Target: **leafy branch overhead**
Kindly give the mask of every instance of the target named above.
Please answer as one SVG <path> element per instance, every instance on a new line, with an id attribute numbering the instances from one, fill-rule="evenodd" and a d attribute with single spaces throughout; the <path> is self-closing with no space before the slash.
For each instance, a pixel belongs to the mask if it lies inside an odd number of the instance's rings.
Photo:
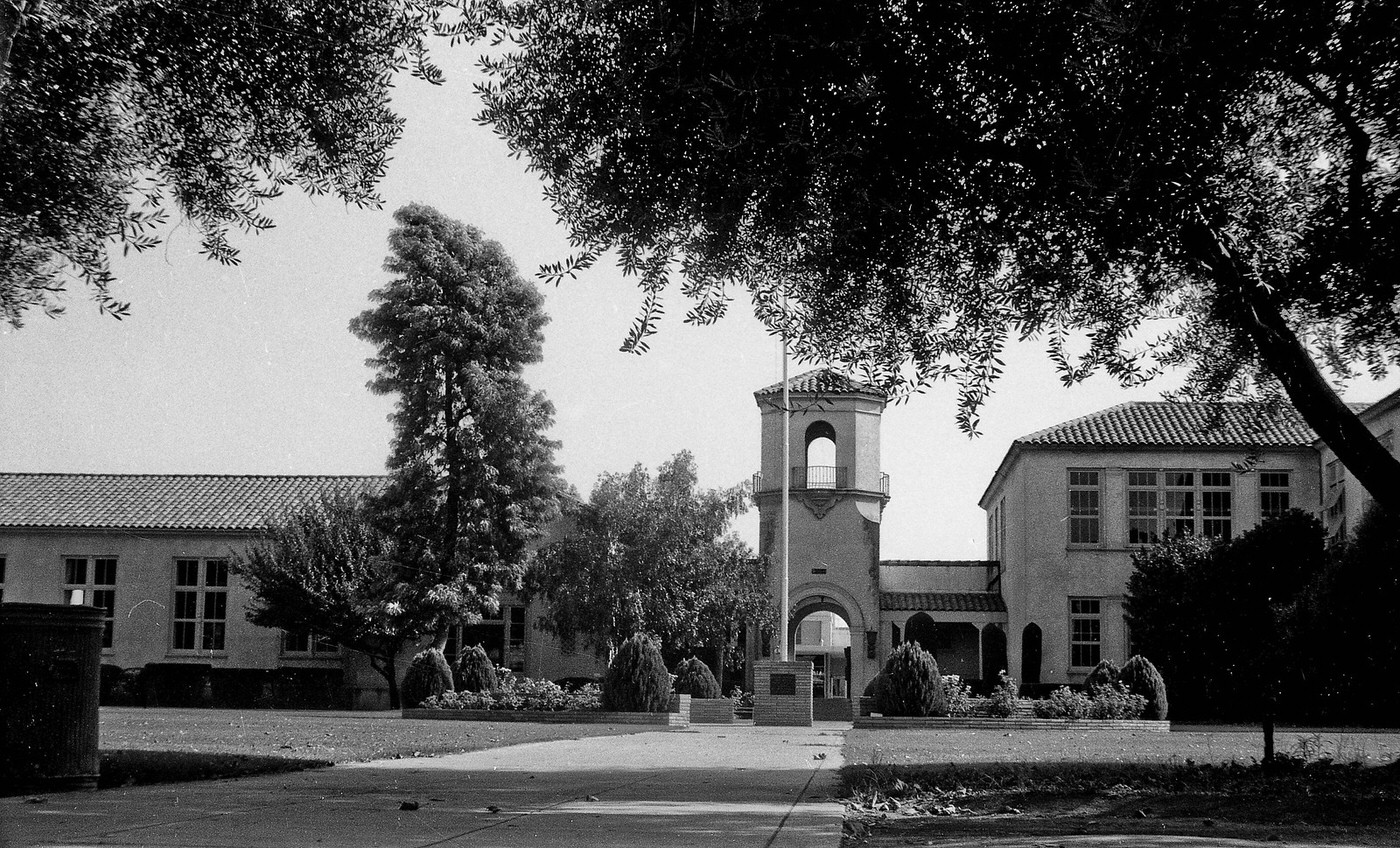
<path id="1" fill-rule="evenodd" d="M 505 39 L 509 49 L 484 59 L 483 116 L 541 175 L 558 216 L 570 229 L 577 255 L 547 272 L 559 279 L 613 251 L 640 283 L 644 306 L 627 344 L 643 349 L 673 284 L 691 304 L 686 320 L 705 324 L 722 315 L 734 287 L 746 289 L 770 330 L 787 334 L 803 357 L 851 366 L 892 387 L 951 378 L 961 387 L 959 423 L 970 432 L 1000 370 L 999 352 L 1014 338 L 1042 338 L 1066 383 L 1100 370 L 1130 385 L 1179 365 L 1190 369 L 1184 395 L 1205 398 L 1281 390 L 1378 500 L 1400 509 L 1400 468 L 1340 401 L 1322 372 L 1383 371 L 1400 357 L 1397 266 L 1400 237 L 1400 3 L 1081 1 L 995 3 L 790 2 L 718 5 L 478 0 L 463 31 Z"/>
<path id="2" fill-rule="evenodd" d="M 273 226 L 264 206 L 290 187 L 315 195 L 330 194 L 357 206 L 378 206 L 375 188 L 403 125 L 389 105 L 393 76 L 406 69 L 435 82 L 442 74 L 426 59 L 425 44 L 441 4 L 419 0 L 299 0 L 284 2 L 139 0 L 52 0 L 6 4 L 0 27 L 0 85 L 0 319 L 18 327 L 29 310 L 63 311 L 63 288 L 74 279 L 89 287 L 101 309 L 120 318 L 128 308 L 112 294 L 108 249 L 147 250 L 160 242 L 175 212 L 202 232 L 204 254 L 225 264 L 238 261 L 229 235 L 235 230 L 258 231 Z"/>

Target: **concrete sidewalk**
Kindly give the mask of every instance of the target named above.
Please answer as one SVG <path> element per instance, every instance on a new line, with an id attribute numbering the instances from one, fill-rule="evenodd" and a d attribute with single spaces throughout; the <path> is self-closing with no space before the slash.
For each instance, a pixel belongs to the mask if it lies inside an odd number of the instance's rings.
<path id="1" fill-rule="evenodd" d="M 754 846 L 760 848 L 839 845 L 843 807 L 834 800 L 844 724 L 805 728 L 699 726 L 684 730 L 540 743 L 433 758 L 379 761 L 266 777 L 53 795 L 40 805 L 20 797 L 0 799 L 0 847 L 115 845 L 287 848 L 307 846 L 542 846 Z M 420 805 L 414 812 L 399 809 L 405 800 Z"/>

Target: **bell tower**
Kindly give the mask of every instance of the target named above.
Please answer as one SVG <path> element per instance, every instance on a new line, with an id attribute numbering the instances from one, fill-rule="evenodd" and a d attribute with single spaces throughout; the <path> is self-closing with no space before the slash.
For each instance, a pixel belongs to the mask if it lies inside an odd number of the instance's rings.
<path id="1" fill-rule="evenodd" d="M 754 495 L 760 518 L 760 553 L 771 558 L 770 587 L 773 598 L 780 598 L 782 481 L 785 474 L 789 481 L 789 651 L 814 662 L 814 708 L 821 719 L 821 701 L 856 698 L 879 669 L 879 579 L 880 521 L 889 496 L 889 478 L 880 469 L 880 422 L 887 399 L 885 393 L 828 368 L 798 375 L 788 380 L 790 407 L 784 414 L 782 383 L 754 392 L 761 416 L 761 469 L 754 479 Z M 791 441 L 791 468 L 783 468 L 783 427 L 788 428 Z M 827 704 L 839 716 L 840 704 Z M 843 622 L 849 632 L 839 632 Z"/>

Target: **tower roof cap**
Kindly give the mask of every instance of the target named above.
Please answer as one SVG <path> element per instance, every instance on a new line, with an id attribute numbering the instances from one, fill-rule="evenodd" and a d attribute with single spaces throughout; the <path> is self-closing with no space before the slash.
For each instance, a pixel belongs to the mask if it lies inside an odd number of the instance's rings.
<path id="1" fill-rule="evenodd" d="M 787 382 L 790 393 L 810 395 L 861 395 L 887 401 L 887 393 L 878 387 L 856 380 L 841 372 L 831 368 L 823 368 L 806 372 L 790 378 Z M 782 393 L 784 383 L 780 382 L 755 391 L 755 397 L 765 397 Z"/>

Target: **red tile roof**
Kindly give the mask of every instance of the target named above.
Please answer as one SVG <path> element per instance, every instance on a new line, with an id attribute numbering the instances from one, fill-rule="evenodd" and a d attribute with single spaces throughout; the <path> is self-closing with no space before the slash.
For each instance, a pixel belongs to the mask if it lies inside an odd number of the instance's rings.
<path id="1" fill-rule="evenodd" d="M 0 528 L 25 528 L 144 529 L 256 531 L 295 506 L 322 493 L 341 491 L 364 492 L 380 488 L 385 478 L 373 476 L 146 475 L 94 474 L 10 474 L 0 474 Z"/>
<path id="2" fill-rule="evenodd" d="M 1122 404 L 1047 428 L 1017 439 L 1016 444 L 1034 446 L 1154 447 L 1233 447 L 1248 446 L 1271 447 L 1306 447 L 1312 445 L 1316 436 L 1292 407 L 1287 405 L 1271 410 L 1260 404 L 1241 402 L 1206 403 L 1198 402 L 1136 401 Z"/>
<path id="3" fill-rule="evenodd" d="M 987 592 L 881 592 L 880 597 L 880 610 L 914 611 L 963 612 L 1006 612 L 1005 601 L 999 593 Z"/>
<path id="4" fill-rule="evenodd" d="M 886 399 L 886 393 L 877 387 L 857 381 L 834 369 L 824 368 L 811 371 L 789 378 L 789 392 L 797 394 L 816 394 L 820 395 L 857 394 Z M 781 393 L 784 385 L 780 382 L 754 392 L 756 397 L 761 397 Z"/>

